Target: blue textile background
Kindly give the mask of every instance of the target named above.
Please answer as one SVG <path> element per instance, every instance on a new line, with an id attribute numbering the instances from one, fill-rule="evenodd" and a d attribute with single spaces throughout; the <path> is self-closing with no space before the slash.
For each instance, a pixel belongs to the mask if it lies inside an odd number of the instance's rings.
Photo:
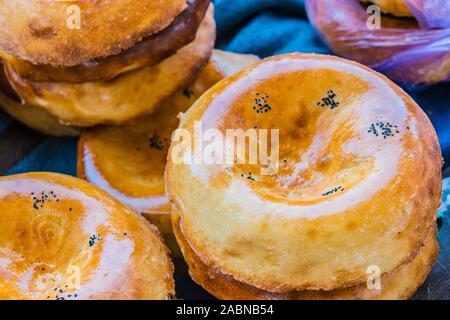
<path id="1" fill-rule="evenodd" d="M 217 48 L 244 53 L 252 53 L 264 57 L 272 55 L 296 51 L 303 52 L 329 53 L 328 49 L 322 43 L 309 23 L 305 13 L 303 0 L 215 0 L 218 33 Z M 11 174 L 30 171 L 52 171 L 74 175 L 76 171 L 76 139 L 48 137 L 36 148 L 23 159 L 8 170 L 5 174 Z M 432 121 L 438 134 L 446 162 L 450 162 L 450 84 L 442 84 L 411 94 L 428 114 Z M 449 200 L 441 207 L 450 209 L 450 182 L 445 183 L 444 200 Z M 12 120 L 0 112 L 0 132 L 4 130 Z"/>

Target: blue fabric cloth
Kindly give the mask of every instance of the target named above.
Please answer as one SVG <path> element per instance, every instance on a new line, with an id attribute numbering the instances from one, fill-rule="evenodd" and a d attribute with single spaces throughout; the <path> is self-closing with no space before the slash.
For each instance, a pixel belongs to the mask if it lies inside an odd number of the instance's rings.
<path id="1" fill-rule="evenodd" d="M 16 164 L 4 174 L 8 175 L 36 171 L 43 171 L 56 172 L 76 176 L 77 148 L 77 138 L 66 138 L 48 137 L 36 148 L 23 159 Z"/>
<path id="2" fill-rule="evenodd" d="M 443 184 L 443 198 L 441 206 L 439 210 L 439 218 L 444 218 L 444 215 L 448 214 L 450 211 L 450 178 L 446 178 L 448 179 L 444 179 Z"/>
<path id="3" fill-rule="evenodd" d="M 302 52 L 329 53 L 329 51 L 317 36 L 314 30 L 307 20 L 303 0 L 215 0 L 218 33 L 217 48 L 243 53 L 252 53 L 264 57 L 272 55 L 297 51 Z M 58 138 L 46 138 L 43 143 L 5 173 L 10 174 L 31 171 L 52 171 L 76 175 L 76 139 Z M 446 163 L 450 162 L 450 84 L 441 84 L 419 92 L 412 92 L 411 94 L 428 114 L 432 121 L 438 134 Z M 450 181 L 446 181 L 445 201 L 442 212 L 450 209 Z M 12 120 L 0 112 L 0 132 L 4 130 Z"/>

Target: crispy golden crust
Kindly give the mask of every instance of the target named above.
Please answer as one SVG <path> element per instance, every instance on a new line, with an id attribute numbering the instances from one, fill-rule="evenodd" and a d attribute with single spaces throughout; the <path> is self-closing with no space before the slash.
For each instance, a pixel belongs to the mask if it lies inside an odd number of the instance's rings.
<path id="1" fill-rule="evenodd" d="M 0 108 L 10 115 L 12 117 L 29 127 L 37 131 L 47 135 L 60 136 L 78 136 L 80 133 L 79 129 L 61 124 L 57 118 L 44 109 L 39 107 L 23 104 L 20 102 L 12 99 L 2 92 L 0 90 Z"/>
<path id="2" fill-rule="evenodd" d="M 7 80 L 2 68 L 0 65 L 0 108 L 17 120 L 39 132 L 49 135 L 60 136 L 78 136 L 80 132 L 77 128 L 62 125 L 57 118 L 52 115 L 42 108 L 29 105 L 22 104 Z"/>
<path id="3" fill-rule="evenodd" d="M 294 291 L 282 293 L 276 293 L 262 290 L 247 284 L 237 281 L 231 276 L 225 275 L 218 270 L 210 267 L 197 256 L 184 237 L 181 230 L 179 217 L 175 210 L 172 216 L 174 232 L 189 268 L 189 273 L 192 279 L 217 298 L 227 300 L 265 300 L 270 299 L 281 300 L 389 300 L 408 299 L 415 293 L 418 287 L 422 285 L 430 271 L 439 251 L 435 227 L 432 228 L 419 251 L 414 253 L 408 261 L 389 273 L 383 274 L 380 279 L 380 289 L 370 289 L 366 283 L 346 288 L 327 291 Z"/>
<path id="4" fill-rule="evenodd" d="M 212 6 L 204 19 L 196 36 L 196 40 L 156 66 L 151 66 L 124 74 L 113 80 L 102 82 L 94 82 L 78 84 L 68 83 L 40 82 L 34 82 L 20 78 L 12 69 L 5 65 L 5 70 L 9 80 L 14 89 L 25 102 L 44 108 L 57 117 L 64 123 L 77 126 L 91 126 L 99 124 L 122 124 L 140 116 L 153 113 L 159 105 L 177 91 L 183 88 L 195 78 L 209 60 L 215 40 L 215 26 Z"/>
<path id="5" fill-rule="evenodd" d="M 141 213 L 159 228 L 173 254 L 180 252 L 172 235 L 170 217 L 171 209 L 170 204 L 165 194 L 164 173 L 169 143 L 172 132 L 178 127 L 179 121 L 177 117 L 180 112 L 184 112 L 195 102 L 197 98 L 213 85 L 225 77 L 259 60 L 256 56 L 242 55 L 214 50 L 210 61 L 195 82 L 182 91 L 177 93 L 161 106 L 155 114 L 145 117 L 123 126 L 102 126 L 84 130 L 78 145 L 78 176 L 84 178 L 108 192 L 127 205 Z"/>
<path id="6" fill-rule="evenodd" d="M 353 62 L 331 56 L 292 54 L 267 59 L 219 83 L 205 93 L 182 118 L 180 127 L 193 135 L 195 122 L 202 121 L 203 128 L 213 128 L 218 130 L 259 128 L 280 130 L 279 163 L 278 172 L 273 175 L 262 175 L 261 165 L 212 165 L 176 164 L 169 156 L 166 171 L 166 186 L 170 200 L 180 211 L 184 236 L 198 256 L 211 267 L 240 281 L 269 292 L 281 292 L 305 290 L 330 290 L 355 285 L 365 281 L 367 266 L 378 265 L 383 273 L 391 271 L 407 261 L 410 256 L 423 242 L 429 229 L 434 223 L 441 198 L 441 176 L 442 158 L 436 134 L 428 118 L 412 99 L 391 81 L 370 69 Z M 258 112 L 260 100 L 270 107 L 269 112 Z M 181 147 L 176 143 L 172 143 L 169 155 Z"/>
<path id="7" fill-rule="evenodd" d="M 57 67 L 50 65 L 36 65 L 29 62 L 4 53 L 2 55 L 7 62 L 21 78 L 37 81 L 58 82 L 82 82 L 103 81 L 112 79 L 125 72 L 135 70 L 148 65 L 153 65 L 173 54 L 179 49 L 193 41 L 198 28 L 204 16 L 210 2 L 210 0 L 195 0 L 186 10 L 176 17 L 170 26 L 158 33 L 144 39 L 127 50 L 124 51 L 119 54 L 105 57 L 91 61 L 85 61 L 78 65 L 70 67 Z"/>
<path id="8" fill-rule="evenodd" d="M 379 6 L 382 12 L 385 13 L 400 17 L 414 17 L 413 13 L 404 0 L 360 0 L 361 2 L 366 3 L 371 3 Z"/>
<path id="9" fill-rule="evenodd" d="M 29 173 L 25 174 L 0 178 L 0 258 L 3 262 L 0 268 L 0 299 L 170 299 L 174 294 L 173 266 L 156 228 L 113 198 L 94 186 L 80 179 L 52 173 Z"/>
<path id="10" fill-rule="evenodd" d="M 0 3 L 0 47 L 9 54 L 30 62 L 34 64 L 49 64 L 57 66 L 73 66 L 78 65 L 86 61 L 117 54 L 131 47 L 146 37 L 156 33 L 167 27 L 187 6 L 186 0 L 147 0 L 97 1 L 80 1 L 75 4 L 66 2 L 48 1 L 6 0 Z M 75 30 L 72 26 L 80 16 L 80 28 Z M 77 8 L 80 8 L 77 16 Z"/>

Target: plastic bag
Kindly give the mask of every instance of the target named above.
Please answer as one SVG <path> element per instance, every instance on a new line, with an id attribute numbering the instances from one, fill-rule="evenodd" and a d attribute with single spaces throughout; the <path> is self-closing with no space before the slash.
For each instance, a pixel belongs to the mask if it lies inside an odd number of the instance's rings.
<path id="1" fill-rule="evenodd" d="M 381 22 L 381 28 L 375 28 L 370 23 L 371 13 L 366 12 L 366 7 L 360 4 L 359 0 L 306 0 L 306 9 L 310 20 L 323 39 L 335 53 L 346 58 L 365 64 L 385 74 L 393 80 L 414 87 L 423 84 L 430 84 L 450 80 L 450 28 L 422 29 L 414 19 L 405 19 L 382 15 Z M 414 2 L 418 9 L 423 8 L 422 0 L 408 0 L 410 5 Z M 427 23 L 437 23 L 438 19 L 428 16 Z M 445 1 L 444 9 L 450 7 L 450 1 Z"/>
<path id="2" fill-rule="evenodd" d="M 415 16 L 422 28 L 450 28 L 450 1 L 446 0 L 404 0 L 413 12 Z"/>

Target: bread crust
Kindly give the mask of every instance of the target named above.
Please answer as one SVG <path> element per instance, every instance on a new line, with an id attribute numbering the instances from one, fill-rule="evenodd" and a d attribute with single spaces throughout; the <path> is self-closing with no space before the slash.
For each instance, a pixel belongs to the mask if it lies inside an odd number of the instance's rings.
<path id="1" fill-rule="evenodd" d="M 33 81 L 56 82 L 71 82 L 78 83 L 82 82 L 103 81 L 112 79 L 123 73 L 138 69 L 150 65 L 155 65 L 176 52 L 177 50 L 193 41 L 195 37 L 198 27 L 203 19 L 210 2 L 210 0 L 195 0 L 188 8 L 175 18 L 175 20 L 165 29 L 157 33 L 145 38 L 130 48 L 118 54 L 100 58 L 95 60 L 85 61 L 78 65 L 70 67 L 57 67 L 50 65 L 36 65 L 29 62 L 4 53 L 3 58 L 12 67 L 19 77 Z"/>
<path id="2" fill-rule="evenodd" d="M 0 90 L 0 108 L 16 120 L 37 131 L 46 135 L 59 136 L 79 136 L 80 130 L 77 128 L 61 124 L 57 118 L 42 108 L 30 105 L 23 104 L 19 101 L 13 100 Z"/>
<path id="3" fill-rule="evenodd" d="M 185 238 L 181 230 L 179 215 L 175 209 L 172 217 L 174 233 L 189 267 L 189 273 L 193 280 L 218 299 L 227 300 L 405 300 L 411 298 L 416 291 L 424 282 L 438 256 L 439 246 L 436 237 L 436 227 L 432 227 L 426 239 L 418 251 L 413 253 L 409 260 L 392 271 L 380 276 L 380 289 L 370 289 L 366 283 L 346 288 L 327 291 L 294 291 L 279 293 L 262 290 L 245 283 L 235 280 L 232 276 L 226 275 L 204 263 L 200 257 L 196 255 Z"/>
<path id="4" fill-rule="evenodd" d="M 78 143 L 78 176 L 87 180 L 100 187 L 140 213 L 158 227 L 172 252 L 172 256 L 181 256 L 172 232 L 170 215 L 171 207 L 165 193 L 164 174 L 168 149 L 172 133 L 178 126 L 180 120 L 176 117 L 181 113 L 186 112 L 196 99 L 214 84 L 237 71 L 259 60 L 256 56 L 236 54 L 214 50 L 210 61 L 196 80 L 182 91 L 178 92 L 162 105 L 155 114 L 141 118 L 129 124 L 122 126 L 102 126 L 84 130 Z"/>
<path id="5" fill-rule="evenodd" d="M 170 299 L 174 294 L 173 265 L 156 228 L 109 195 L 83 180 L 68 176 L 51 173 L 29 173 L 0 178 L 1 245 L 0 256 L 7 263 L 0 276 L 1 287 L 0 299 L 31 299 L 35 300 L 90 299 Z"/>
<path id="6" fill-rule="evenodd" d="M 57 117 L 65 124 L 83 127 L 87 127 L 102 124 L 121 124 L 131 121 L 137 117 L 153 113 L 161 103 L 195 79 L 209 59 L 214 45 L 216 33 L 212 4 L 200 27 L 195 40 L 172 56 L 155 66 L 150 66 L 124 74 L 114 80 L 75 84 L 71 83 L 41 82 L 34 82 L 20 78 L 9 66 L 5 65 L 5 71 L 12 86 L 24 102 L 41 107 Z"/>
<path id="7" fill-rule="evenodd" d="M 371 3 L 379 6 L 382 12 L 384 13 L 391 14 L 398 17 L 414 17 L 413 13 L 406 3 L 405 0 L 360 0 L 361 2 L 366 3 Z"/>
<path id="8" fill-rule="evenodd" d="M 49 1 L 6 0 L 0 4 L 0 45 L 1 49 L 11 55 L 35 64 L 49 64 L 57 66 L 74 66 L 90 60 L 117 54 L 131 47 L 143 39 L 164 29 L 187 7 L 186 0 L 142 0 L 106 1 L 80 1 L 75 5 L 79 8 L 80 18 L 80 29 L 68 28 L 69 19 L 77 13 L 71 10 L 73 3 Z"/>
<path id="9" fill-rule="evenodd" d="M 332 56 L 292 54 L 267 59 L 219 83 L 205 93 L 183 117 L 180 126 L 192 133 L 195 121 L 203 121 L 203 127 L 223 130 L 230 128 L 276 128 L 280 129 L 280 170 L 272 177 L 258 174 L 259 167 L 250 165 L 214 166 L 173 163 L 169 158 L 166 170 L 166 186 L 171 202 L 179 209 L 184 235 L 194 251 L 209 266 L 239 281 L 270 292 L 314 290 L 332 290 L 356 285 L 365 281 L 367 266 L 378 265 L 383 273 L 391 271 L 407 261 L 412 253 L 419 248 L 435 220 L 441 197 L 441 176 L 442 158 L 436 134 L 429 120 L 417 104 L 403 91 L 385 77 L 359 64 Z M 252 106 L 256 93 L 267 96 L 272 111 L 262 114 L 255 112 Z M 336 108 L 320 106 L 323 96 L 328 94 L 332 89 L 340 103 Z M 389 124 L 396 131 L 384 137 L 375 127 Z M 253 180 L 246 177 L 248 172 L 253 173 Z M 170 153 L 178 146 L 172 143 Z"/>
<path id="10" fill-rule="evenodd" d="M 37 131 L 47 135 L 62 136 L 78 136 L 80 133 L 78 129 L 74 127 L 66 126 L 60 123 L 58 119 L 49 113 L 44 109 L 34 106 L 22 104 L 12 88 L 10 86 L 1 66 L 0 67 L 0 108 L 2 109 L 12 117 L 20 122 Z"/>

